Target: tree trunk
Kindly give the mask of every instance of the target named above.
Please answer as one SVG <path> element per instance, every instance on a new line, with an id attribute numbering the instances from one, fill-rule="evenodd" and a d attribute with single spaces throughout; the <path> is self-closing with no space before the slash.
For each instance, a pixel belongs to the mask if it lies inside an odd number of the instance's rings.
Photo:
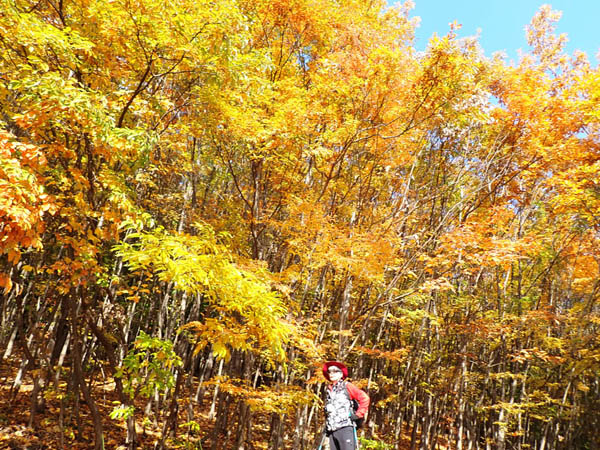
<path id="1" fill-rule="evenodd" d="M 73 356 L 72 361 L 74 372 L 75 381 L 74 386 L 76 393 L 79 388 L 83 394 L 84 399 L 90 410 L 94 426 L 95 439 L 94 450 L 104 450 L 103 428 L 99 412 L 84 377 L 81 363 L 82 359 L 80 330 L 79 325 L 79 314 L 82 302 L 76 301 L 69 295 L 68 302 L 71 313 L 71 322 L 72 346 Z"/>

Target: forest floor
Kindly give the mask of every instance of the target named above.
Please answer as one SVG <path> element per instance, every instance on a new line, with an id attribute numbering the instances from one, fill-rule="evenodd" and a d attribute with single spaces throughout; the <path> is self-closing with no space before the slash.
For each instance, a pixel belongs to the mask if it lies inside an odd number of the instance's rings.
<path id="1" fill-rule="evenodd" d="M 53 386 L 45 389 L 44 404 L 37 407 L 33 426 L 29 426 L 31 414 L 31 394 L 33 387 L 31 377 L 26 375 L 17 393 L 13 392 L 13 386 L 21 361 L 20 357 L 12 357 L 0 362 L 0 450 L 11 449 L 27 450 L 60 449 L 80 450 L 94 448 L 94 432 L 91 414 L 82 398 L 77 407 L 73 408 L 73 398 L 64 398 L 65 383 L 61 382 L 57 391 Z M 94 398 L 103 422 L 105 449 L 125 450 L 126 425 L 124 421 L 110 419 L 109 415 L 119 403 L 112 378 L 103 379 L 99 377 L 93 383 Z M 147 402 L 142 398 L 136 405 L 137 417 L 136 425 L 140 449 L 152 449 L 161 436 L 160 425 L 150 420 L 144 420 L 142 412 Z M 188 436 L 186 432 L 182 432 L 181 442 L 171 444 L 168 448 L 202 448 L 196 444 L 202 436 L 197 433 Z M 213 422 L 201 411 L 196 411 L 195 420 L 205 436 L 212 428 Z M 61 415 L 61 399 L 66 404 Z M 75 413 L 78 407 L 79 414 Z"/>
<path id="2" fill-rule="evenodd" d="M 94 431 L 91 415 L 84 401 L 80 400 L 77 407 L 73 406 L 73 398 L 64 395 L 66 384 L 61 382 L 58 390 L 52 386 L 45 389 L 44 404 L 38 406 L 35 413 L 33 426 L 29 426 L 31 414 L 31 394 L 33 386 L 30 374 L 26 374 L 16 396 L 13 387 L 22 359 L 16 355 L 0 361 L 0 449 L 23 450 L 64 449 L 82 450 L 94 448 Z M 110 419 L 109 414 L 119 403 L 112 378 L 103 379 L 100 375 L 93 381 L 93 390 L 98 409 L 103 421 L 105 448 L 109 450 L 125 450 L 126 427 L 124 421 Z M 190 432 L 189 428 L 181 426 L 185 422 L 182 411 L 186 408 L 180 408 L 180 432 L 175 441 L 170 441 L 168 448 L 201 449 L 200 442 L 209 436 L 214 424 L 208 415 L 208 406 L 205 402 L 205 408 L 194 410 L 194 418 L 198 432 Z M 160 424 L 153 420 L 145 419 L 142 412 L 147 400 L 141 399 L 136 404 L 137 418 L 136 425 L 141 449 L 152 449 L 161 436 Z M 257 420 L 253 428 L 253 434 L 257 439 L 256 450 L 266 448 L 266 444 L 260 444 L 268 441 L 268 424 Z M 403 440 L 396 449 L 403 450 L 410 448 L 410 436 L 403 436 Z M 61 400 L 64 404 L 61 413 Z"/>

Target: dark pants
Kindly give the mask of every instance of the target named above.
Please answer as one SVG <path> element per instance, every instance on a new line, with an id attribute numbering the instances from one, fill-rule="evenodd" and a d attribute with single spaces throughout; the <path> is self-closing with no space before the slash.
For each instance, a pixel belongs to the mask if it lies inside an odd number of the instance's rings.
<path id="1" fill-rule="evenodd" d="M 330 450 L 356 450 L 354 427 L 348 426 L 334 431 L 329 434 L 329 442 Z"/>

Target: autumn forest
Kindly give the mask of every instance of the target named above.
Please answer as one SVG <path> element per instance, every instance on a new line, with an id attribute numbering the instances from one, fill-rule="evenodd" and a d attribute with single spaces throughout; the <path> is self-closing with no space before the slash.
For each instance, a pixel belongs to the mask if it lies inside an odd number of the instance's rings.
<path id="1" fill-rule="evenodd" d="M 410 2 L 392 7 L 380 0 L 0 0 L 0 449 L 316 449 L 323 425 L 323 361 L 344 360 L 353 382 L 372 397 L 368 417 L 360 433 L 361 449 L 551 450 L 600 448 L 600 71 L 583 52 L 565 53 L 565 36 L 554 33 L 560 14 L 544 5 L 525 28 L 529 47 L 516 63 L 500 55 L 486 56 L 475 38 L 457 38 L 455 24 L 445 36 L 433 36 L 424 52 L 416 50 Z"/>

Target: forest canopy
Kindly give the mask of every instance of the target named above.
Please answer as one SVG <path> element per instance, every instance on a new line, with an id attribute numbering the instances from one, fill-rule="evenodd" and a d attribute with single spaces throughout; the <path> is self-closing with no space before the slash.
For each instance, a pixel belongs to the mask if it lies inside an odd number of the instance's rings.
<path id="1" fill-rule="evenodd" d="M 426 51 L 416 51 L 410 1 L 391 7 L 383 0 L 0 0 L 0 342 L 5 412 L 0 413 L 0 445 L 22 445 L 4 424 L 23 424 L 29 440 L 51 441 L 53 448 L 223 448 L 313 449 L 321 431 L 322 363 L 327 360 L 345 360 L 354 381 L 370 394 L 372 405 L 361 437 L 366 448 L 432 449 L 439 443 L 458 449 L 598 448 L 600 418 L 600 72 L 582 52 L 565 53 L 565 37 L 554 33 L 559 13 L 544 5 L 526 28 L 529 49 L 517 63 L 485 55 L 475 38 L 458 38 L 454 29 L 429 41 Z"/>

